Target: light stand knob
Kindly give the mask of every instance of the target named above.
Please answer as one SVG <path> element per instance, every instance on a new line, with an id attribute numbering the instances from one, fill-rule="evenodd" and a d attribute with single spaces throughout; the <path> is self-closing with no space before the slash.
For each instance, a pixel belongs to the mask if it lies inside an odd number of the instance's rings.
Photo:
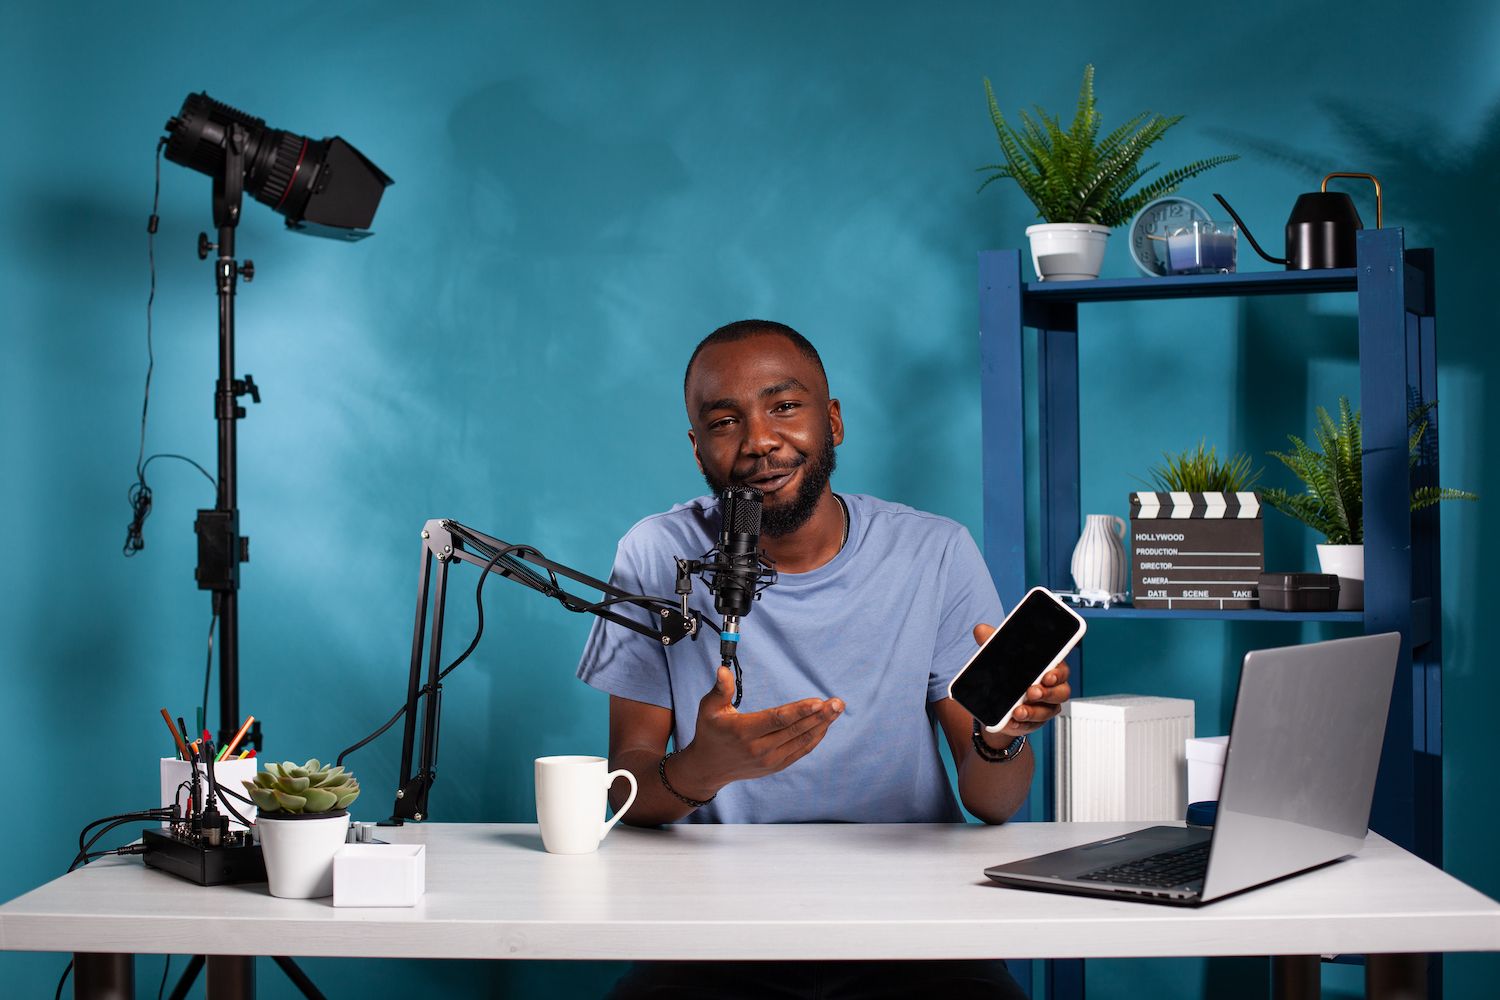
<path id="1" fill-rule="evenodd" d="M 198 236 L 197 253 L 200 260 L 207 259 L 211 251 L 217 249 L 217 245 L 209 241 L 206 233 L 200 232 Z"/>

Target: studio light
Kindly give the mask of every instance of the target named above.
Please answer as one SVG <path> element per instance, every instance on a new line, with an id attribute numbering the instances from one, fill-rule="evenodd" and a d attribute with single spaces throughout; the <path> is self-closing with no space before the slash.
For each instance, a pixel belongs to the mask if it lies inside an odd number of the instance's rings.
<path id="1" fill-rule="evenodd" d="M 349 143 L 338 137 L 315 140 L 291 132 L 268 128 L 265 121 L 210 98 L 206 93 L 194 93 L 186 98 L 180 112 L 166 123 L 167 141 L 164 156 L 170 161 L 216 178 L 223 176 L 232 138 L 240 140 L 243 191 L 286 217 L 289 229 L 307 234 L 348 241 L 366 238 L 385 187 L 393 181 Z"/>

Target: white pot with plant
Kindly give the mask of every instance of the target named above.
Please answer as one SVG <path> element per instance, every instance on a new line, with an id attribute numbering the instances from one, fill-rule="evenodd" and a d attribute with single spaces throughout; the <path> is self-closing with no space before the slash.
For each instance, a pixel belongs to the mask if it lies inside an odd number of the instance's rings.
<path id="1" fill-rule="evenodd" d="M 359 781 L 342 767 L 327 767 L 314 758 L 301 765 L 268 763 L 251 781 L 242 782 L 259 811 L 255 822 L 272 895 L 285 898 L 318 898 L 333 894 L 333 857 L 346 841 L 350 821 L 347 807 L 360 795 Z"/>
<path id="2" fill-rule="evenodd" d="M 991 172 L 979 190 L 998 179 L 1011 178 L 1033 204 L 1042 223 L 1027 227 L 1035 270 L 1041 281 L 1097 279 L 1110 231 L 1127 222 L 1150 201 L 1177 190 L 1182 182 L 1238 156 L 1222 154 L 1170 171 L 1133 193 L 1129 192 L 1158 164 L 1140 166 L 1143 154 L 1183 118 L 1141 112 L 1100 138 L 1101 118 L 1095 107 L 1092 65 L 1086 65 L 1073 124 L 1064 131 L 1059 119 L 1037 106 L 1035 118 L 1022 109 L 1020 128 L 1011 127 L 1000 110 L 989 80 L 984 80 L 989 109 L 1004 160 L 978 169 Z"/>
<path id="3" fill-rule="evenodd" d="M 1294 435 L 1287 435 L 1293 447 L 1291 453 L 1271 452 L 1303 482 L 1306 491 L 1296 495 L 1280 488 L 1262 491 L 1266 503 L 1321 533 L 1327 541 L 1317 545 L 1320 571 L 1340 577 L 1339 610 L 1362 610 L 1364 585 L 1362 447 L 1360 412 L 1351 408 L 1348 398 L 1340 397 L 1337 423 L 1321 406 L 1316 409 L 1317 423 L 1314 432 L 1318 451 Z M 1410 508 L 1413 512 L 1445 500 L 1477 500 L 1475 493 L 1440 487 L 1422 487 L 1411 493 Z M 1422 445 L 1428 422 L 1425 415 L 1436 404 L 1430 403 L 1408 415 L 1409 466 L 1415 466 L 1423 456 Z"/>

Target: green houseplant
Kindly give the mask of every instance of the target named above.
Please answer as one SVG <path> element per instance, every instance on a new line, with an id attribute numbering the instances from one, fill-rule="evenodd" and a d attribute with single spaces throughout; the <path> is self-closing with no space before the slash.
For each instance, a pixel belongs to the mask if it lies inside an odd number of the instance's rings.
<path id="1" fill-rule="evenodd" d="M 291 762 L 267 763 L 254 779 L 243 783 L 259 811 L 255 823 L 262 849 L 271 895 L 288 898 L 315 898 L 330 895 L 333 890 L 333 856 L 345 842 L 349 825 L 348 806 L 356 800 L 361 789 L 353 775 L 342 767 L 327 767 L 315 758 L 300 765 Z"/>
<path id="2" fill-rule="evenodd" d="M 1339 397 L 1337 422 L 1321 406 L 1316 409 L 1317 424 L 1314 430 L 1315 449 L 1296 435 L 1287 435 L 1293 449 L 1289 452 L 1269 452 L 1295 474 L 1305 488 L 1300 494 L 1278 488 L 1263 491 L 1265 502 L 1324 536 L 1326 543 L 1317 545 L 1321 571 L 1341 576 L 1340 608 L 1357 609 L 1362 608 L 1363 558 L 1363 515 L 1362 440 L 1360 411 L 1353 409 L 1347 398 Z M 1427 414 L 1435 404 L 1430 403 L 1408 414 L 1408 466 L 1417 465 L 1428 425 Z M 1477 494 L 1443 487 L 1422 487 L 1413 492 L 1409 501 L 1412 512 L 1446 500 L 1477 500 Z"/>
<path id="3" fill-rule="evenodd" d="M 1042 223 L 1027 228 L 1036 269 L 1041 280 L 1077 280 L 1097 277 L 1109 231 L 1127 222 L 1150 201 L 1175 191 L 1183 182 L 1214 167 L 1238 158 L 1234 155 L 1222 155 L 1196 161 L 1167 172 L 1137 188 L 1159 164 L 1140 165 L 1145 152 L 1182 120 L 1182 116 L 1164 116 L 1145 110 L 1100 137 L 1102 122 L 1095 101 L 1093 65 L 1086 65 L 1072 125 L 1064 130 L 1059 118 L 1036 106 L 1034 117 L 1025 110 L 1019 112 L 1020 125 L 1012 125 L 1001 112 L 989 79 L 984 80 L 988 104 L 1003 160 L 978 169 L 990 172 L 980 189 L 1001 178 L 1011 178 L 1035 207 Z"/>
<path id="4" fill-rule="evenodd" d="M 1213 446 L 1206 447 L 1206 439 L 1200 439 L 1198 447 L 1175 454 L 1163 452 L 1163 463 L 1149 469 L 1150 483 L 1162 492 L 1216 492 L 1235 493 L 1252 491 L 1263 470 L 1252 468 L 1252 460 L 1247 454 L 1239 453 L 1228 459 L 1219 459 Z"/>

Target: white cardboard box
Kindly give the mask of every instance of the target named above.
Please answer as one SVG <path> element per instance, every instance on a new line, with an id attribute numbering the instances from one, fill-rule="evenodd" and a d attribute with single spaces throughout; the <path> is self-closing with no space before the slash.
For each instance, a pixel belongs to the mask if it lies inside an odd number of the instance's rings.
<path id="1" fill-rule="evenodd" d="M 344 845 L 334 856 L 334 885 L 333 904 L 337 907 L 413 907 L 425 891 L 425 844 L 375 844 L 357 843 Z"/>
<path id="2" fill-rule="evenodd" d="M 179 786 L 192 777 L 189 762 L 176 758 L 160 758 L 161 805 L 168 807 L 178 800 L 186 807 L 187 793 L 184 788 L 179 799 Z M 226 760 L 214 764 L 214 773 L 217 781 L 225 788 L 248 798 L 242 782 L 253 780 L 259 761 L 253 758 L 241 760 Z M 235 809 L 253 823 L 257 812 L 254 806 L 231 799 Z M 218 808 L 229 820 L 229 831 L 241 831 L 247 828 L 234 820 L 220 800 Z M 200 763 L 198 767 L 203 795 L 207 795 L 206 766 Z M 169 823 L 163 822 L 162 827 L 168 827 Z"/>
<path id="3" fill-rule="evenodd" d="M 1056 811 L 1058 821 L 1167 821 L 1183 819 L 1187 802 L 1184 745 L 1194 732 L 1194 705 L 1193 700 L 1128 694 L 1072 699 L 1065 704 L 1055 722 Z"/>
<path id="4" fill-rule="evenodd" d="M 1186 740 L 1186 752 L 1188 776 L 1188 802 L 1217 801 L 1227 754 L 1229 736 L 1218 736 Z"/>

